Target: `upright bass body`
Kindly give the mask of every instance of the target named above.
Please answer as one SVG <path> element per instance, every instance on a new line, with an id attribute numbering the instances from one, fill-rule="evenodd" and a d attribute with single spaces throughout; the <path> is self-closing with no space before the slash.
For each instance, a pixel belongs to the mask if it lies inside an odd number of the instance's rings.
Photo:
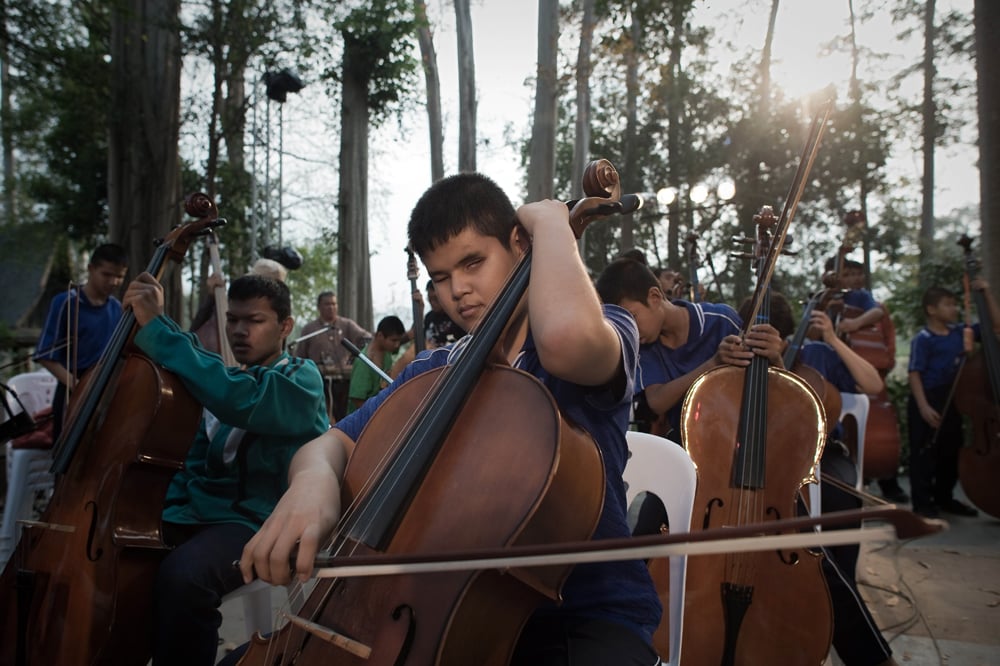
<path id="1" fill-rule="evenodd" d="M 149 657 L 152 584 L 163 551 L 160 517 L 168 483 L 182 464 L 200 418 L 200 408 L 175 376 L 163 371 L 141 354 L 127 354 L 119 363 L 116 388 L 108 394 L 89 431 L 88 442 L 78 448 L 68 471 L 58 479 L 53 496 L 38 524 L 25 526 L 19 543 L 0 579 L 0 601 L 3 621 L 0 642 L 0 665 L 147 664 Z"/>
<path id="2" fill-rule="evenodd" d="M 342 549 L 353 555 L 437 552 L 588 539 L 595 528 L 603 503 L 604 473 L 600 452 L 591 437 L 562 420 L 551 395 L 534 377 L 506 366 L 495 366 L 480 378 L 445 442 L 398 523 L 392 541 L 384 548 L 354 541 Z M 556 598 L 570 566 L 524 570 L 441 573 L 320 581 L 297 616 L 304 622 L 331 630 L 344 639 L 334 644 L 319 639 L 297 624 L 291 622 L 269 639 L 256 638 L 241 664 L 411 665 L 502 666 L 508 663 L 521 627 L 539 602 Z M 378 410 L 363 433 L 346 471 L 343 506 L 348 507 L 371 492 L 371 483 L 387 459 L 399 453 L 385 448 L 395 440 L 403 421 L 416 412 L 443 370 L 438 368 L 412 379 L 392 394 Z"/>
<path id="3" fill-rule="evenodd" d="M 736 434 L 746 370 L 724 365 L 703 374 L 691 387 L 682 408 L 685 445 L 698 468 L 699 479 L 692 519 L 692 531 L 796 516 L 795 497 L 802 485 L 813 479 L 826 434 L 822 403 L 804 380 L 783 370 L 768 368 L 766 424 L 768 433 L 767 449 L 748 452 L 749 465 L 761 471 L 746 470 L 740 459 Z M 832 642 L 832 614 L 829 593 L 822 575 L 820 556 L 805 550 L 697 556 L 688 560 L 688 586 L 686 591 L 683 651 L 686 662 L 709 666 L 767 664 L 822 664 Z"/>

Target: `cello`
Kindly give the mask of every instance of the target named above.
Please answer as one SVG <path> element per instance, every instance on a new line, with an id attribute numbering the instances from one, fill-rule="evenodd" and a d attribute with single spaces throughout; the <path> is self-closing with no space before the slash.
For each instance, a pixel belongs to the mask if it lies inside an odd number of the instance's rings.
<path id="1" fill-rule="evenodd" d="M 506 283 L 448 365 L 422 373 L 393 388 L 359 436 L 341 485 L 345 509 L 327 551 L 340 555 L 440 551 L 443 545 L 460 548 L 493 544 L 499 547 L 588 537 L 596 525 L 604 503 L 605 481 L 601 454 L 589 435 L 563 420 L 552 396 L 537 379 L 508 365 L 510 332 L 523 330 L 524 319 L 515 316 L 528 285 L 531 249 L 527 249 Z M 556 599 L 570 568 L 559 566 L 536 569 L 380 577 L 366 581 L 340 579 L 319 581 L 300 612 L 268 639 L 255 637 L 241 664 L 331 663 L 338 664 L 504 664 L 509 661 L 522 624 L 542 599 Z M 573 205 L 570 219 L 578 236 L 589 217 L 622 211 L 617 173 L 602 160 L 589 166 L 583 189 L 591 196 Z"/>
<path id="2" fill-rule="evenodd" d="M 956 381 L 954 399 L 956 409 L 971 420 L 971 446 L 961 447 L 959 454 L 959 477 L 964 491 L 973 504 L 992 516 L 1000 518 L 1000 493 L 997 486 L 997 476 L 1000 472 L 1000 347 L 983 291 L 970 289 L 969 283 L 978 275 L 978 264 L 971 251 L 972 239 L 964 234 L 958 242 L 964 249 L 965 265 L 966 311 L 968 317 L 968 299 L 971 291 L 980 323 L 981 351 L 967 357 Z"/>
<path id="3" fill-rule="evenodd" d="M 40 520 L 26 524 L 19 542 L 0 579 L 1 616 L 0 665 L 144 664 L 149 660 L 152 585 L 164 548 L 161 532 L 162 505 L 170 479 L 182 467 L 202 411 L 177 377 L 161 369 L 134 348 L 135 316 L 126 308 L 99 362 L 75 394 L 64 430 L 55 444 L 53 470 L 58 476 L 53 495 Z M 193 238 L 215 224 L 214 204 L 203 195 L 195 195 L 187 199 L 187 212 L 200 218 L 174 229 L 160 244 L 146 270 L 160 278 L 170 260 L 180 262 Z"/>
<path id="4" fill-rule="evenodd" d="M 826 423 L 822 404 L 807 382 L 794 374 L 771 366 L 765 357 L 756 354 L 748 368 L 720 366 L 706 372 L 693 383 L 681 408 L 685 444 L 699 471 L 691 529 L 697 530 L 788 518 L 795 515 L 795 498 L 801 487 L 814 478 L 826 437 Z M 757 554 L 727 554 L 692 558 L 689 562 L 683 647 L 685 660 L 699 665 L 786 664 L 822 664 L 832 641 L 832 609 L 819 555 L 804 549 L 781 549 Z M 767 314 L 769 281 L 814 158 L 830 106 L 815 118 L 792 188 L 773 232 L 766 225 L 774 219 L 765 213 L 754 219 L 760 224 L 756 246 L 758 279 L 743 333 Z"/>

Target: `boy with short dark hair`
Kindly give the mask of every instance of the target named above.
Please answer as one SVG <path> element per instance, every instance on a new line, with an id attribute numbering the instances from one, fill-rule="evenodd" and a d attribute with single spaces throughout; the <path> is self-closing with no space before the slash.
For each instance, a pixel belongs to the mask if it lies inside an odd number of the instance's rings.
<path id="1" fill-rule="evenodd" d="M 398 352 L 406 333 L 403 322 L 397 316 L 387 316 L 380 321 L 372 341 L 361 351 L 365 356 L 387 373 L 392 367 L 394 355 Z M 371 368 L 360 359 L 353 364 L 348 395 L 349 399 L 348 413 L 352 413 L 368 399 L 376 394 L 386 385 L 385 381 Z"/>
<path id="2" fill-rule="evenodd" d="M 948 403 L 948 396 L 964 355 L 968 352 L 963 341 L 963 327 L 959 322 L 959 305 L 956 295 L 944 287 L 934 286 L 925 291 L 921 302 L 927 323 L 911 341 L 909 372 L 910 393 L 907 409 L 909 433 L 911 495 L 914 512 L 933 518 L 941 511 L 961 516 L 976 516 L 978 511 L 953 497 L 953 490 L 958 478 L 958 454 L 963 442 L 962 420 L 953 404 Z M 994 327 L 1000 332 L 1000 312 L 986 282 L 980 278 L 972 281 L 971 288 L 984 291 Z M 975 339 L 980 340 L 979 323 L 972 326 Z"/>
<path id="3" fill-rule="evenodd" d="M 638 326 L 640 343 L 639 372 L 636 379 L 635 392 L 643 394 L 645 403 L 657 417 L 665 414 L 671 429 L 666 436 L 681 444 L 680 417 L 683 398 L 695 379 L 708 370 L 725 363 L 746 368 L 755 353 L 767 356 L 780 365 L 781 340 L 776 330 L 768 325 L 754 325 L 746 337 L 746 348 L 738 338 L 743 322 L 733 308 L 725 304 L 693 303 L 665 296 L 660 283 L 648 266 L 629 259 L 619 259 L 609 264 L 596 281 L 597 290 L 604 302 L 621 306 L 631 313 Z"/>
<path id="4" fill-rule="evenodd" d="M 214 664 L 217 651 L 221 598 L 243 584 L 233 565 L 243 547 L 268 516 L 285 488 L 289 461 L 300 446 L 329 428 L 319 371 L 313 363 L 287 354 L 283 346 L 294 324 L 288 287 L 282 282 L 254 274 L 235 279 L 229 287 L 225 334 L 239 367 L 227 367 L 221 356 L 202 347 L 193 333 L 185 332 L 163 313 L 163 289 L 151 274 L 142 273 L 130 284 L 123 301 L 132 308 L 139 328 L 133 341 L 151 359 L 180 377 L 190 394 L 204 407 L 203 417 L 181 470 L 174 475 L 166 495 L 162 517 L 164 543 L 172 548 L 159 567 L 153 593 L 154 621 L 153 664 Z"/>
<path id="5" fill-rule="evenodd" d="M 127 254 L 121 245 L 108 243 L 98 246 L 93 252 L 87 266 L 87 280 L 84 285 L 58 294 L 53 298 L 37 348 L 35 359 L 60 381 L 53 399 L 53 438 L 57 439 L 61 433 L 68 394 L 85 373 L 98 362 L 121 317 L 122 305 L 115 295 L 124 280 L 127 270 Z"/>
<path id="6" fill-rule="evenodd" d="M 565 204 L 553 201 L 534 202 L 516 210 L 496 183 L 479 174 L 461 174 L 437 182 L 420 198 L 409 220 L 409 239 L 428 271 L 447 314 L 465 329 L 472 332 L 530 244 L 532 278 L 499 348 L 513 366 L 538 378 L 550 391 L 562 412 L 593 437 L 605 463 L 604 506 L 593 539 L 629 536 L 622 474 L 627 456 L 626 437 L 638 343 L 634 321 L 620 307 L 601 304 L 579 256 Z M 634 560 L 575 566 L 562 589 L 562 605 L 544 604 L 532 615 L 521 633 L 511 665 L 653 666 L 659 662 L 650 641 L 660 619 L 661 607 L 644 562 Z M 340 517 L 340 490 L 347 459 L 363 429 L 386 398 L 400 386 L 424 372 L 449 364 L 462 346 L 433 349 L 410 364 L 393 383 L 321 437 L 303 447 L 292 462 L 290 487 L 265 525 L 245 549 L 241 563 L 245 581 L 255 573 L 266 580 L 283 584 L 294 574 L 308 576 L 321 541 L 334 530 Z M 299 544 L 293 573 L 286 567 L 294 545 Z"/>

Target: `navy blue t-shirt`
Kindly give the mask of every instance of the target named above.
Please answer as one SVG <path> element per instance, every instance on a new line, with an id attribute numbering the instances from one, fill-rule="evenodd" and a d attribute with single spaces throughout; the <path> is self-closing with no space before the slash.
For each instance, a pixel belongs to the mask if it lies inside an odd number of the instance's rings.
<path id="1" fill-rule="evenodd" d="M 564 417 L 593 436 L 602 453 L 605 470 L 605 492 L 604 507 L 593 540 L 631 536 L 626 521 L 625 487 L 622 477 L 628 453 L 625 437 L 633 394 L 630 388 L 633 384 L 637 360 L 638 334 L 634 320 L 626 310 L 614 305 L 603 305 L 605 318 L 613 325 L 619 336 L 626 375 L 626 389 L 621 396 L 614 396 L 608 387 L 591 387 L 578 385 L 553 377 L 542 367 L 530 333 L 514 365 L 538 378 L 552 394 Z M 559 607 L 541 607 L 537 613 L 583 616 L 608 620 L 630 627 L 650 641 L 652 633 L 659 624 L 662 608 L 644 562 L 632 561 L 575 565 L 562 590 L 563 602 Z M 453 345 L 432 350 L 421 355 L 405 369 L 395 381 L 334 426 L 356 441 L 373 413 L 394 390 L 417 375 L 448 363 L 458 356 L 468 336 Z"/>
<path id="2" fill-rule="evenodd" d="M 952 383 L 958 370 L 964 349 L 963 338 L 964 324 L 950 324 L 947 334 L 939 335 L 925 327 L 918 332 L 911 342 L 908 372 L 920 372 L 921 382 L 926 392 Z M 973 327 L 976 341 L 980 340 L 980 327 L 977 322 Z"/>
<path id="3" fill-rule="evenodd" d="M 47 317 L 37 348 L 35 360 L 52 360 L 68 368 L 66 341 L 67 316 L 72 327 L 76 327 L 76 339 L 72 342 L 77 346 L 73 351 L 77 368 L 71 369 L 81 373 L 95 365 L 99 360 L 121 317 L 122 306 L 119 300 L 112 295 L 102 305 L 93 305 L 81 289 L 57 294 L 51 302 Z"/>
<path id="4" fill-rule="evenodd" d="M 647 386 L 667 383 L 692 371 L 715 354 L 722 339 L 728 335 L 740 334 L 743 322 L 733 308 L 725 304 L 701 303 L 696 304 L 676 299 L 673 304 L 687 309 L 689 316 L 689 330 L 686 342 L 676 349 L 668 348 L 658 341 L 642 345 L 639 354 L 639 368 L 635 388 L 636 393 L 643 391 Z M 681 410 L 683 401 L 679 401 L 676 405 L 667 411 L 667 417 L 674 430 L 674 437 L 679 436 Z"/>

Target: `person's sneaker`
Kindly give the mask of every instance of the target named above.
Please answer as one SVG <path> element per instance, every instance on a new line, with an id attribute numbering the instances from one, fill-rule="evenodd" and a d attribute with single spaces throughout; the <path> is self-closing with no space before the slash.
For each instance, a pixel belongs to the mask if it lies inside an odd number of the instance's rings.
<path id="1" fill-rule="evenodd" d="M 927 505 L 929 506 L 918 507 L 914 507 L 914 512 L 923 517 L 928 518 L 939 518 L 939 512 L 937 507 L 933 505 Z"/>
<path id="2" fill-rule="evenodd" d="M 972 507 L 956 499 L 951 499 L 939 505 L 941 510 L 947 513 L 959 516 L 970 517 L 978 516 L 978 511 Z"/>

